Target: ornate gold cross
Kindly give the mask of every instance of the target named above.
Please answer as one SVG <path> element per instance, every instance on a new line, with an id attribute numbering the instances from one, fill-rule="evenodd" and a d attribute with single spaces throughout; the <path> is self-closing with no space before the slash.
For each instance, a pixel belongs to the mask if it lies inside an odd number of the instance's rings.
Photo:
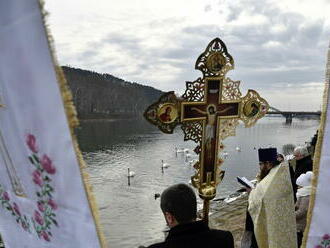
<path id="1" fill-rule="evenodd" d="M 13 192 L 18 196 L 25 197 L 25 193 L 24 192 L 23 187 L 16 172 L 16 170 L 11 157 L 8 150 L 3 136 L 1 132 L 1 127 L 0 130 L 0 163 L 1 165 L 1 160 L 3 161 L 7 171 L 8 176 L 12 186 Z M 6 106 L 0 102 L 0 110 Z"/>
<path id="2" fill-rule="evenodd" d="M 216 38 L 209 43 L 206 49 L 199 57 L 196 62 L 195 68 L 203 72 L 203 78 L 199 78 L 193 82 L 186 82 L 186 92 L 179 98 L 172 92 L 164 93 L 157 102 L 148 107 L 144 114 L 145 118 L 154 125 L 158 126 L 160 130 L 166 133 L 172 133 L 175 127 L 180 123 L 184 134 L 184 141 L 192 140 L 199 144 L 194 150 L 199 156 L 199 160 L 194 166 L 196 173 L 192 178 L 192 185 L 197 188 L 200 196 L 204 201 L 204 219 L 208 222 L 209 201 L 215 197 L 216 193 L 216 187 L 221 181 L 224 175 L 224 171 L 219 170 L 223 160 L 219 154 L 224 148 L 222 142 L 226 137 L 235 135 L 235 130 L 239 120 L 243 121 L 246 128 L 254 125 L 256 121 L 265 115 L 269 108 L 268 103 L 255 91 L 250 89 L 245 97 L 241 97 L 241 93 L 239 87 L 240 82 L 232 80 L 226 77 L 226 73 L 230 70 L 234 68 L 234 61 L 222 40 Z"/>

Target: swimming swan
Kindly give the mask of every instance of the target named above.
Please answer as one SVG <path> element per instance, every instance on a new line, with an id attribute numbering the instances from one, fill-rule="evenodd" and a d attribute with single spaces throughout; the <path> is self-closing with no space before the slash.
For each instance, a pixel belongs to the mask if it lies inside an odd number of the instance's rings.
<path id="1" fill-rule="evenodd" d="M 135 172 L 134 171 L 130 171 L 130 168 L 128 168 L 127 178 L 128 177 L 134 177 L 135 176 Z"/>

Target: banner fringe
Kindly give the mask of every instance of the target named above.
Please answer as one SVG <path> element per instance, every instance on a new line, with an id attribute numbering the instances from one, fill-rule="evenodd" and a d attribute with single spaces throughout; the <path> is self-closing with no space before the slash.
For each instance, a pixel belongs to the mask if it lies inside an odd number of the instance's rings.
<path id="1" fill-rule="evenodd" d="M 89 174 L 85 171 L 86 165 L 79 147 L 76 135 L 74 133 L 74 129 L 79 126 L 79 121 L 77 117 L 77 113 L 75 107 L 73 103 L 72 95 L 63 72 L 60 66 L 58 65 L 54 45 L 54 40 L 52 36 L 46 20 L 48 13 L 44 8 L 44 0 L 38 0 L 41 13 L 48 42 L 49 49 L 52 59 L 56 73 L 57 79 L 61 93 L 65 111 L 75 151 L 79 165 L 82 178 L 86 194 L 95 224 L 97 233 L 101 248 L 108 248 L 106 241 L 100 221 L 98 209 L 97 205 L 96 200 L 92 192 L 92 186 L 89 181 Z"/>
<path id="2" fill-rule="evenodd" d="M 320 167 L 320 161 L 322 154 L 322 147 L 326 121 L 327 123 L 327 109 L 329 97 L 330 65 L 330 42 L 328 51 L 325 80 L 325 86 L 323 96 L 323 100 L 321 116 L 320 126 L 318 130 L 318 136 L 316 145 L 315 150 L 313 162 L 313 170 L 314 176 L 312 182 L 312 192 L 310 198 L 309 206 L 307 216 L 307 222 L 303 237 L 301 248 L 306 248 L 309 233 L 312 220 L 315 203 L 316 194 Z"/>

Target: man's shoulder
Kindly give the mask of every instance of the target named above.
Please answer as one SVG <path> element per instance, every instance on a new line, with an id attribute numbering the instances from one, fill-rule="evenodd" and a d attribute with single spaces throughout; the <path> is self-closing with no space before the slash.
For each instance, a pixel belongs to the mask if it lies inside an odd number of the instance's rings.
<path id="1" fill-rule="evenodd" d="M 210 229 L 210 231 L 211 235 L 218 238 L 222 240 L 226 240 L 229 241 L 233 240 L 233 236 L 231 232 L 230 231 L 218 230 L 214 229 Z"/>
<path id="2" fill-rule="evenodd" d="M 147 247 L 148 248 L 170 248 L 168 247 L 183 248 L 188 246 L 191 247 L 203 247 L 202 244 L 205 247 L 216 247 L 220 245 L 220 247 L 233 248 L 234 248 L 234 240 L 231 232 L 227 231 L 211 229 L 202 235 L 203 236 L 196 235 L 188 240 L 189 239 L 176 239 L 169 242 L 164 242 L 153 244 Z"/>
<path id="3" fill-rule="evenodd" d="M 222 230 L 210 229 L 206 235 L 202 237 L 205 239 L 203 240 L 207 240 L 207 247 L 215 247 L 220 245 L 220 247 L 233 248 L 234 248 L 234 241 L 233 236 L 231 232 Z"/>

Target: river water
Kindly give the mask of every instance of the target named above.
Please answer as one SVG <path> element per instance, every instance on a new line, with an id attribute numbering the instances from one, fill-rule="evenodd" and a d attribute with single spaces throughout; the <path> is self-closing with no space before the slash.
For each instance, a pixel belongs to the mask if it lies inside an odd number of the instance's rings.
<path id="1" fill-rule="evenodd" d="M 175 148 L 188 148 L 191 154 L 196 144 L 192 142 L 184 142 L 181 128 L 177 128 L 173 135 L 164 134 L 143 120 L 119 120 L 115 121 L 93 121 L 83 122 L 77 133 L 81 150 L 88 165 L 87 170 L 89 172 L 100 214 L 101 223 L 110 248 L 122 248 L 137 247 L 141 245 L 148 245 L 154 242 L 162 240 L 164 236 L 162 231 L 166 226 L 159 205 L 159 199 L 154 199 L 154 193 L 160 193 L 167 187 L 176 183 L 188 183 L 190 177 L 194 174 L 194 170 L 186 160 L 184 155 L 175 153 Z M 271 145 L 277 147 L 280 152 L 283 145 L 290 143 L 296 145 L 303 144 L 311 139 L 319 125 L 319 120 L 300 120 L 294 119 L 292 125 L 285 125 L 285 119 L 278 117 L 265 117 L 252 128 L 244 128 L 242 124 L 237 127 L 236 136 L 227 138 L 224 143 L 228 155 L 222 168 L 226 173 L 223 182 L 218 186 L 217 197 L 224 197 L 236 190 L 239 186 L 236 180 L 236 176 L 244 176 L 252 180 L 258 171 L 257 154 L 257 148 Z M 128 187 L 127 172 L 128 167 L 137 174 L 131 180 Z M 161 160 L 171 165 L 161 173 Z M 241 151 L 237 152 L 236 147 L 240 147 Z"/>

